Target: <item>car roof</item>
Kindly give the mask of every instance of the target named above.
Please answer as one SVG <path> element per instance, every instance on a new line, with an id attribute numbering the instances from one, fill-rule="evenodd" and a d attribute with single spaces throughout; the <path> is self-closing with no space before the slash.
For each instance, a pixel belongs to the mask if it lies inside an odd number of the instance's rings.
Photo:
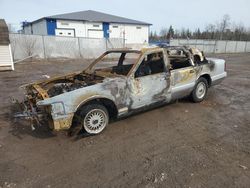
<path id="1" fill-rule="evenodd" d="M 156 47 L 143 47 L 145 48 L 141 48 L 140 50 L 137 50 L 129 48 L 113 49 L 107 51 L 106 53 L 140 53 L 145 52 L 159 50 L 164 48 Z"/>

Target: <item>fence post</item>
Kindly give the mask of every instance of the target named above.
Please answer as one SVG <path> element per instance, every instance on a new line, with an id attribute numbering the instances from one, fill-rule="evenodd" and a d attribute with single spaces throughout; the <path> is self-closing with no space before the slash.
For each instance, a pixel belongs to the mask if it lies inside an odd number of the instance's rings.
<path id="1" fill-rule="evenodd" d="M 225 54 L 227 52 L 227 48 L 228 40 L 226 40 L 225 49 Z"/>
<path id="2" fill-rule="evenodd" d="M 215 40 L 214 49 L 214 53 L 216 53 L 217 41 L 218 40 Z"/>
<path id="3" fill-rule="evenodd" d="M 80 37 L 76 37 L 78 38 L 77 42 L 78 40 L 78 45 L 80 60 L 82 58 L 81 51 L 80 41 Z"/>
<path id="4" fill-rule="evenodd" d="M 106 52 L 108 50 L 108 46 L 107 41 L 108 43 L 107 38 L 105 38 L 105 42 Z"/>
<path id="5" fill-rule="evenodd" d="M 245 54 L 247 51 L 247 41 L 245 41 Z"/>
<path id="6" fill-rule="evenodd" d="M 125 39 L 124 38 L 121 39 L 122 41 L 123 46 L 122 44 L 123 48 L 127 47 L 126 46 L 125 43 Z"/>
<path id="7" fill-rule="evenodd" d="M 44 59 L 47 60 L 46 53 L 45 44 L 44 40 L 44 36 L 42 36 L 43 48 L 44 55 Z"/>
<path id="8" fill-rule="evenodd" d="M 203 38 L 202 43 L 202 45 L 203 49 L 201 50 L 205 51 L 205 40 Z"/>
<path id="9" fill-rule="evenodd" d="M 238 52 L 237 51 L 238 45 L 238 41 L 236 41 L 235 48 L 235 52 L 234 53 Z"/>

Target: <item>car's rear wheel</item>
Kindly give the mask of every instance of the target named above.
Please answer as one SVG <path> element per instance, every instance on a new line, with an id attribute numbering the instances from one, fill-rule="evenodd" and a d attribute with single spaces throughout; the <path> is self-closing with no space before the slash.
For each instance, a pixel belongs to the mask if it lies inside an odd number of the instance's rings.
<path id="1" fill-rule="evenodd" d="M 200 78 L 199 78 L 196 84 L 194 89 L 191 94 L 192 101 L 197 103 L 203 101 L 205 98 L 207 94 L 208 88 L 208 83 L 206 79 L 202 77 Z"/>
<path id="2" fill-rule="evenodd" d="M 72 127 L 70 131 L 74 134 L 79 133 L 79 131 L 83 129 L 89 134 L 98 134 L 102 132 L 108 124 L 109 122 L 109 115 L 107 110 L 103 105 L 97 104 L 89 104 L 87 105 L 82 107 L 79 111 L 75 116 L 75 121 L 73 126 L 72 124 Z"/>

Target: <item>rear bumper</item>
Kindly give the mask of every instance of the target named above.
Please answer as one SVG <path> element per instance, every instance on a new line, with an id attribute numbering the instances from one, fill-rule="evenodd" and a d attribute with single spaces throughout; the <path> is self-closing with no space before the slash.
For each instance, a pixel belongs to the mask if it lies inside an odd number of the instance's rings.
<path id="1" fill-rule="evenodd" d="M 219 84 L 227 77 L 227 72 L 222 72 L 224 73 L 215 76 L 211 78 L 212 80 L 212 86 Z"/>

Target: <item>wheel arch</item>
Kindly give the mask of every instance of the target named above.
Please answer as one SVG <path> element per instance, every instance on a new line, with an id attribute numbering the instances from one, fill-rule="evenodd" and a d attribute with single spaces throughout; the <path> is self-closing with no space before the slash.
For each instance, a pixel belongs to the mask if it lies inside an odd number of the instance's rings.
<path id="1" fill-rule="evenodd" d="M 75 114 L 81 110 L 81 108 L 82 108 L 87 105 L 94 104 L 100 104 L 104 106 L 107 110 L 109 114 L 109 116 L 111 119 L 115 119 L 116 118 L 118 114 L 118 110 L 116 105 L 114 101 L 108 98 L 99 96 L 94 96 L 96 97 L 92 97 L 87 99 L 83 101 L 77 106 L 75 110 Z"/>
<path id="2" fill-rule="evenodd" d="M 199 77 L 200 79 L 201 77 L 206 79 L 208 84 L 208 86 L 209 88 L 212 84 L 212 80 L 210 75 L 208 74 L 204 74 Z"/>

